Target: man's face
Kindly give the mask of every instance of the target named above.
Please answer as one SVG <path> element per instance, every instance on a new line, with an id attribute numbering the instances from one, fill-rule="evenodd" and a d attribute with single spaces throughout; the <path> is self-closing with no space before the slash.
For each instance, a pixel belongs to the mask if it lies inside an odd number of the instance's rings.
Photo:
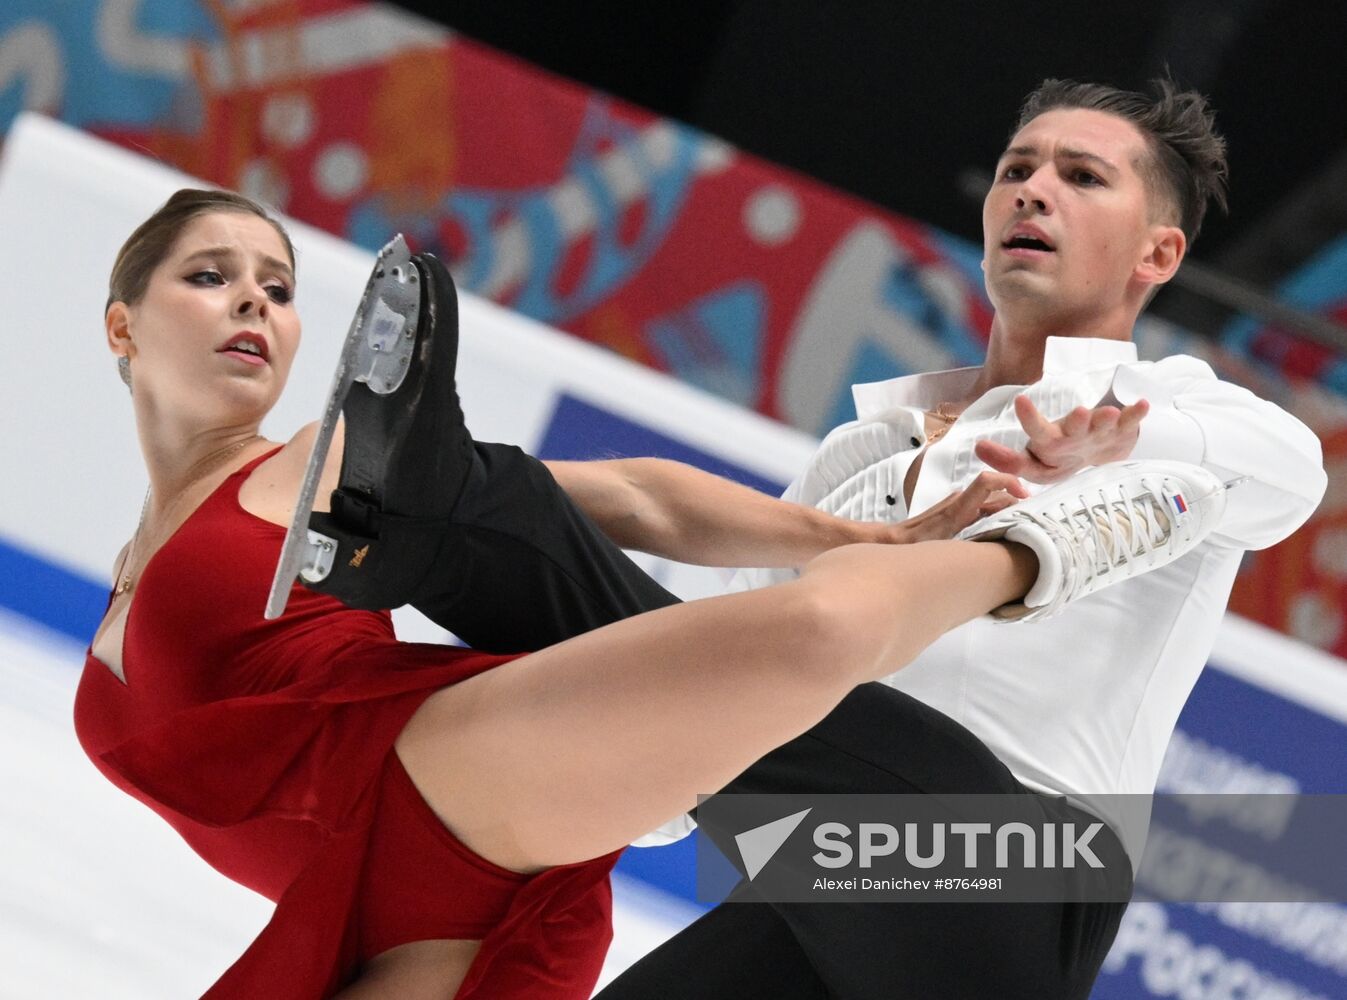
<path id="1" fill-rule="evenodd" d="M 1092 316 L 1107 317 L 1117 309 L 1129 287 L 1135 292 L 1138 268 L 1149 252 L 1156 232 L 1163 227 L 1153 216 L 1155 207 L 1136 166 L 1149 154 L 1142 135 L 1129 121 L 1107 113 L 1082 109 L 1054 109 L 1037 116 L 1016 134 L 998 162 L 996 178 L 983 204 L 984 268 L 989 295 L 999 311 L 1062 319 L 1066 323 L 1089 323 Z"/>

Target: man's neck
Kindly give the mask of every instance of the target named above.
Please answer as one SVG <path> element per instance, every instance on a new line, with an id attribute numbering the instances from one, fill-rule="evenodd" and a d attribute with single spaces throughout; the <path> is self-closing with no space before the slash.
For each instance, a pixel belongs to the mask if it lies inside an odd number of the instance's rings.
<path id="1" fill-rule="evenodd" d="M 1099 322 L 1088 326 L 1069 324 L 1047 327 L 1016 325 L 999 314 L 994 315 L 986 359 L 973 390 L 973 400 L 995 387 L 1010 385 L 1030 385 L 1042 377 L 1046 346 L 1049 336 L 1125 340 L 1131 340 L 1134 316 L 1114 322 Z"/>

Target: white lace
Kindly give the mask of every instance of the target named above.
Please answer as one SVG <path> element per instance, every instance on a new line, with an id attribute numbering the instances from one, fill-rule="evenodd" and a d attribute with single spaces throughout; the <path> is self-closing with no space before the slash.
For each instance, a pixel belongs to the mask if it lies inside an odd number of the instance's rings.
<path id="1" fill-rule="evenodd" d="M 1053 604 L 1089 593 L 1106 583 L 1109 576 L 1122 569 L 1124 577 L 1132 575 L 1133 563 L 1140 561 L 1149 569 L 1160 556 L 1171 557 L 1180 540 L 1175 518 L 1170 510 L 1171 494 L 1159 484 L 1147 486 L 1143 481 L 1144 493 L 1129 497 L 1122 485 L 1107 486 L 1077 495 L 1075 509 L 1065 501 L 1049 512 L 1021 511 L 1024 516 L 1038 525 L 1053 542 L 1061 555 L 1064 577 L 1060 596 Z"/>

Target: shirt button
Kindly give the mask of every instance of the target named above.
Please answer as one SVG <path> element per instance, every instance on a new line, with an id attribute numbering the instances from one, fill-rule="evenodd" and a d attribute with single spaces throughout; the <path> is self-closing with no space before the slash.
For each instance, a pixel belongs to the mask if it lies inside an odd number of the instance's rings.
<path id="1" fill-rule="evenodd" d="M 919 447 L 921 443 L 920 439 L 916 436 L 910 437 L 910 445 L 913 447 Z"/>

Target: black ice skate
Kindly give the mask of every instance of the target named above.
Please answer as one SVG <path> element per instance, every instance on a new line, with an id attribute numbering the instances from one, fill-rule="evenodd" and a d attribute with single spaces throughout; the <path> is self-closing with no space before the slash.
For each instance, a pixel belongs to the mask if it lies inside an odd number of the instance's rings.
<path id="1" fill-rule="evenodd" d="M 466 430 L 455 386 L 458 338 L 457 296 L 444 264 L 430 254 L 411 255 L 401 235 L 381 250 L 345 341 L 268 599 L 266 618 L 280 616 L 295 580 L 357 608 L 384 609 L 407 604 L 433 564 L 449 516 L 461 491 L 472 461 L 473 441 Z M 339 414 L 344 417 L 345 445 L 338 488 L 331 495 L 331 513 L 312 512 L 318 484 Z"/>

